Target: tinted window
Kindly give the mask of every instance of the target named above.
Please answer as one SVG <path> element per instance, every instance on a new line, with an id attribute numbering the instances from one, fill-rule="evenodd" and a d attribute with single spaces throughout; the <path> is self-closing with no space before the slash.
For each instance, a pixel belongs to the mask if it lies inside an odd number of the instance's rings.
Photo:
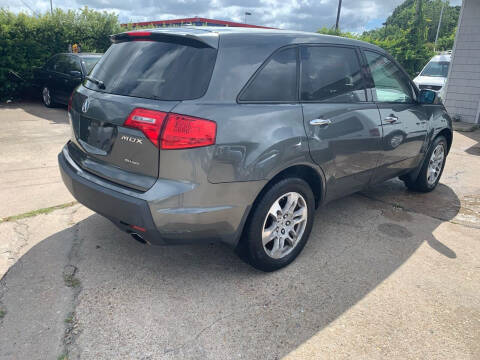
<path id="1" fill-rule="evenodd" d="M 71 61 L 70 56 L 61 54 L 56 57 L 56 60 L 54 66 L 54 71 L 65 74 L 70 70 L 71 64 L 70 59 Z"/>
<path id="2" fill-rule="evenodd" d="M 79 58 L 74 56 L 70 56 L 69 67 L 69 71 L 73 71 L 71 70 L 78 71 L 82 72 L 81 71 L 80 59 Z"/>
<path id="3" fill-rule="evenodd" d="M 50 70 L 54 70 L 55 65 L 56 61 L 58 58 L 57 54 L 56 56 L 54 56 L 47 61 L 45 65 L 45 69 Z"/>
<path id="4" fill-rule="evenodd" d="M 351 48 L 319 46 L 310 46 L 301 48 L 302 73 L 301 76 L 301 99 L 305 101 L 353 102 L 366 101 L 363 78 L 358 58 L 355 50 Z"/>
<path id="5" fill-rule="evenodd" d="M 276 53 L 260 71 L 242 94 L 239 100 L 246 101 L 277 101 L 288 102 L 297 100 L 297 75 L 296 77 L 297 52 L 296 48 L 287 48 Z"/>
<path id="6" fill-rule="evenodd" d="M 100 89 L 92 82 L 86 81 L 85 85 L 95 90 L 121 95 L 164 100 L 182 100 L 198 98 L 204 94 L 208 86 L 216 59 L 216 50 L 209 47 L 194 47 L 172 43 L 151 41 L 134 41 L 114 44 L 111 46 L 93 69 L 90 75 L 95 78 L 104 82 L 105 90 Z"/>
<path id="7" fill-rule="evenodd" d="M 421 74 L 421 76 L 442 77 L 448 77 L 449 62 L 429 62 L 424 69 Z"/>
<path id="8" fill-rule="evenodd" d="M 412 88 L 407 78 L 401 70 L 392 62 L 384 56 L 370 51 L 365 51 L 366 58 L 371 72 L 375 88 L 374 89 L 376 96 L 378 102 L 391 102 L 408 103 L 413 101 L 413 95 Z"/>

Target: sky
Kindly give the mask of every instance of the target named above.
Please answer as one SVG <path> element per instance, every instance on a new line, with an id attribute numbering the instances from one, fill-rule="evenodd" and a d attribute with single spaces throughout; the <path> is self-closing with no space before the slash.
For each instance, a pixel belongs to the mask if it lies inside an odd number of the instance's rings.
<path id="1" fill-rule="evenodd" d="M 114 12 L 118 14 L 120 22 L 134 22 L 162 20 L 191 17 L 203 17 L 230 21 L 243 22 L 245 12 L 252 13 L 247 18 L 247 23 L 284 29 L 308 31 L 315 31 L 323 26 L 331 27 L 335 24 L 338 0 L 132 0 L 53 0 L 53 6 L 65 9 L 76 9 L 86 6 L 93 9 Z M 392 12 L 404 0 L 343 0 L 340 22 L 340 28 L 344 31 L 359 33 L 379 27 Z M 39 0 L 0 0 L 0 7 L 16 12 L 22 11 L 42 13 L 50 10 L 50 2 Z M 450 5 L 460 5 L 462 0 L 450 0 Z"/>

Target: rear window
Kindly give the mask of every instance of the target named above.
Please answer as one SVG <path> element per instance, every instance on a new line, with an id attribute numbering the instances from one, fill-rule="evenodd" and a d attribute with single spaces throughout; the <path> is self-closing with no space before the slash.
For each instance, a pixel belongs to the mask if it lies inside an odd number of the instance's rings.
<path id="1" fill-rule="evenodd" d="M 145 41 L 134 41 L 112 44 L 104 55 L 91 72 L 90 76 L 104 82 L 105 88 L 101 89 L 94 83 L 87 80 L 85 86 L 92 89 L 113 94 L 161 100 L 185 100 L 199 98 L 206 92 L 212 73 L 216 57 L 216 50 L 209 47 L 195 47 L 167 42 Z"/>
<path id="2" fill-rule="evenodd" d="M 293 102 L 297 100 L 297 48 L 287 48 L 280 51 L 273 55 L 269 61 L 256 75 L 245 90 L 240 94 L 239 101 L 280 102 Z"/>

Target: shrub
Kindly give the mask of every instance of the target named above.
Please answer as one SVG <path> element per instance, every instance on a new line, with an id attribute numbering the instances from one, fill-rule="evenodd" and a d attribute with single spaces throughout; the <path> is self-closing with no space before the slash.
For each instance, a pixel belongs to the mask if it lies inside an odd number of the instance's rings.
<path id="1" fill-rule="evenodd" d="M 83 52 L 104 52 L 110 45 L 109 35 L 122 31 L 116 15 L 112 13 L 96 11 L 86 8 L 74 11 L 54 10 L 53 14 L 48 13 L 36 17 L 24 13 L 16 14 L 4 9 L 0 9 L 0 99 L 12 98 L 17 96 L 26 88 L 32 87 L 33 79 L 33 69 L 43 65 L 48 58 L 57 53 L 68 51 L 69 44 L 80 43 Z M 19 80 L 15 74 L 20 75 L 23 81 Z"/>

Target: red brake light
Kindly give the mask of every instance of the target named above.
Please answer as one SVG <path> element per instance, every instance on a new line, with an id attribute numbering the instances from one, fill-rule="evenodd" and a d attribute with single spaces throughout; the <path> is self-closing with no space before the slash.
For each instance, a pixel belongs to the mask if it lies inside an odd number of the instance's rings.
<path id="1" fill-rule="evenodd" d="M 131 32 L 127 32 L 127 34 L 131 37 L 144 37 L 151 36 L 151 32 L 145 31 L 135 31 Z"/>
<path id="2" fill-rule="evenodd" d="M 130 114 L 124 124 L 124 126 L 134 128 L 141 130 L 150 141 L 157 147 L 159 147 L 159 138 L 160 132 L 162 128 L 163 123 L 167 115 L 167 113 L 159 111 L 150 110 L 141 108 L 135 108 Z"/>
<path id="3" fill-rule="evenodd" d="M 161 149 L 181 149 L 207 146 L 215 144 L 216 132 L 216 123 L 213 121 L 169 112 L 164 129 L 161 136 Z"/>
<path id="4" fill-rule="evenodd" d="M 69 98 L 68 102 L 68 106 L 67 111 L 69 112 L 71 110 L 73 95 L 73 91 Z"/>

